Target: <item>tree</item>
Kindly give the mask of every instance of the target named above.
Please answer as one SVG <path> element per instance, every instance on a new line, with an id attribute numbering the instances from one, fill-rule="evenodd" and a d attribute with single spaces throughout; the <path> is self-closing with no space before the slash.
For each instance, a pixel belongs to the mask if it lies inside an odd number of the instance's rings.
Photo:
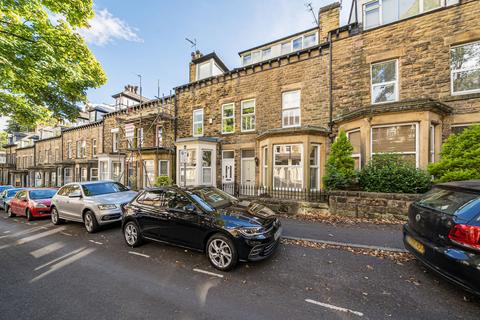
<path id="1" fill-rule="evenodd" d="M 51 118 L 72 120 L 77 117 L 79 111 L 78 104 L 86 101 L 86 89 L 102 86 L 106 81 L 106 77 L 101 66 L 76 30 L 88 26 L 87 20 L 93 17 L 92 0 L 3 0 L 0 4 L 0 116 L 10 116 L 14 122 L 31 127 L 41 120 Z M 63 18 L 56 19 L 57 15 Z"/>
<path id="2" fill-rule="evenodd" d="M 342 130 L 341 130 L 336 140 L 332 145 L 326 166 L 326 172 L 323 180 L 326 190 L 342 189 L 346 189 L 352 185 L 355 181 L 355 162 L 352 157 L 353 147 L 347 137 L 346 133 Z"/>
<path id="3" fill-rule="evenodd" d="M 480 179 L 480 125 L 476 125 L 466 129 L 462 133 L 454 135 L 450 135 L 442 146 L 441 159 L 439 162 L 430 164 L 428 168 L 430 174 L 435 177 L 435 182 L 441 182 L 456 181 L 474 179 Z"/>
<path id="4" fill-rule="evenodd" d="M 8 134 L 6 131 L 0 131 L 0 150 L 3 149 L 3 145 L 7 144 Z"/>

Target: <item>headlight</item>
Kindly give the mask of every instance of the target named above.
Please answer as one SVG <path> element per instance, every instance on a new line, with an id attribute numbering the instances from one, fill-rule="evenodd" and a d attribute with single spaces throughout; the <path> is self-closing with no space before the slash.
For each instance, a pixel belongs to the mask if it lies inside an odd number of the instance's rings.
<path id="1" fill-rule="evenodd" d="M 255 236 L 259 235 L 264 233 L 262 227 L 243 227 L 237 229 L 241 234 L 248 237 Z"/>
<path id="2" fill-rule="evenodd" d="M 47 205 L 41 203 L 33 202 L 34 209 L 35 208 L 46 208 L 49 206 L 45 206 Z"/>
<path id="3" fill-rule="evenodd" d="M 98 205 L 98 207 L 100 210 L 108 210 L 117 208 L 118 207 L 114 204 L 102 204 Z"/>

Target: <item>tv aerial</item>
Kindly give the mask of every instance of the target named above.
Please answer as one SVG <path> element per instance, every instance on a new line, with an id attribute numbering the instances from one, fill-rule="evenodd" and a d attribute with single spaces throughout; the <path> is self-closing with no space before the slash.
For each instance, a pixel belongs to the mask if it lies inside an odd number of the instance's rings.
<path id="1" fill-rule="evenodd" d="M 195 37 L 193 40 L 192 40 L 188 38 L 185 38 L 185 40 L 191 44 L 191 48 L 194 48 L 194 51 L 198 50 L 197 49 L 197 41 Z"/>

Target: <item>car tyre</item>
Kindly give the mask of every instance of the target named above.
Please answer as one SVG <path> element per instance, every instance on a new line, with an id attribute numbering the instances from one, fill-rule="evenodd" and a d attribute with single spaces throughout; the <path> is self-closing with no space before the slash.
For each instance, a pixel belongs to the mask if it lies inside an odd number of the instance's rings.
<path id="1" fill-rule="evenodd" d="M 140 230 L 138 226 L 135 222 L 131 221 L 126 223 L 123 230 L 125 242 L 126 242 L 128 246 L 132 247 L 137 247 L 141 245 L 143 240 L 142 237 Z"/>
<path id="2" fill-rule="evenodd" d="M 238 261 L 238 255 L 237 250 L 232 240 L 226 236 L 222 234 L 214 234 L 209 240 L 206 247 L 206 255 L 212 266 L 219 270 L 224 271 L 228 271 L 234 268 Z"/>
<path id="3" fill-rule="evenodd" d="M 7 206 L 6 212 L 7 210 L 7 216 L 10 218 L 16 217 L 16 216 L 12 211 L 10 206 Z"/>
<path id="4" fill-rule="evenodd" d="M 91 211 L 87 211 L 84 216 L 84 224 L 87 231 L 87 232 L 92 233 L 98 232 L 99 226 L 94 213 Z"/>
<path id="5" fill-rule="evenodd" d="M 33 217 L 31 212 L 30 209 L 27 209 L 26 211 L 26 215 L 27 221 L 33 221 L 34 219 L 34 217 Z"/>
<path id="6" fill-rule="evenodd" d="M 65 222 L 65 220 L 61 219 L 59 216 L 58 210 L 54 207 L 51 210 L 51 220 L 52 224 L 57 225 L 61 224 Z"/>

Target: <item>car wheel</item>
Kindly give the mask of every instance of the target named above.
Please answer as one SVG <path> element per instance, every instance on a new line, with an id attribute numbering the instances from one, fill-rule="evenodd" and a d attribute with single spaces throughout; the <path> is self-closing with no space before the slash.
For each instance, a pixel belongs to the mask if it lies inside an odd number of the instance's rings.
<path id="1" fill-rule="evenodd" d="M 61 219 L 59 216 L 58 210 L 55 207 L 51 209 L 51 221 L 54 225 L 58 225 L 63 223 L 66 220 Z"/>
<path id="2" fill-rule="evenodd" d="M 137 224 L 131 221 L 125 225 L 124 230 L 124 238 L 127 244 L 131 247 L 136 247 L 142 244 L 142 237 L 139 229 Z"/>
<path id="3" fill-rule="evenodd" d="M 11 218 L 14 217 L 16 217 L 16 215 L 12 212 L 11 207 L 7 206 L 6 212 L 7 210 L 7 216 Z"/>
<path id="4" fill-rule="evenodd" d="M 223 271 L 228 271 L 234 268 L 238 260 L 238 256 L 236 248 L 231 240 L 227 237 L 221 234 L 214 234 L 209 240 L 207 244 L 207 250 L 206 254 L 211 264 L 217 269 Z"/>
<path id="5" fill-rule="evenodd" d="M 98 230 L 99 226 L 95 216 L 93 212 L 89 211 L 87 211 L 84 216 L 84 222 L 86 230 L 90 233 L 94 233 Z"/>
<path id="6" fill-rule="evenodd" d="M 34 219 L 34 217 L 33 217 L 31 212 L 30 209 L 27 209 L 26 211 L 26 215 L 27 221 L 33 221 Z"/>

